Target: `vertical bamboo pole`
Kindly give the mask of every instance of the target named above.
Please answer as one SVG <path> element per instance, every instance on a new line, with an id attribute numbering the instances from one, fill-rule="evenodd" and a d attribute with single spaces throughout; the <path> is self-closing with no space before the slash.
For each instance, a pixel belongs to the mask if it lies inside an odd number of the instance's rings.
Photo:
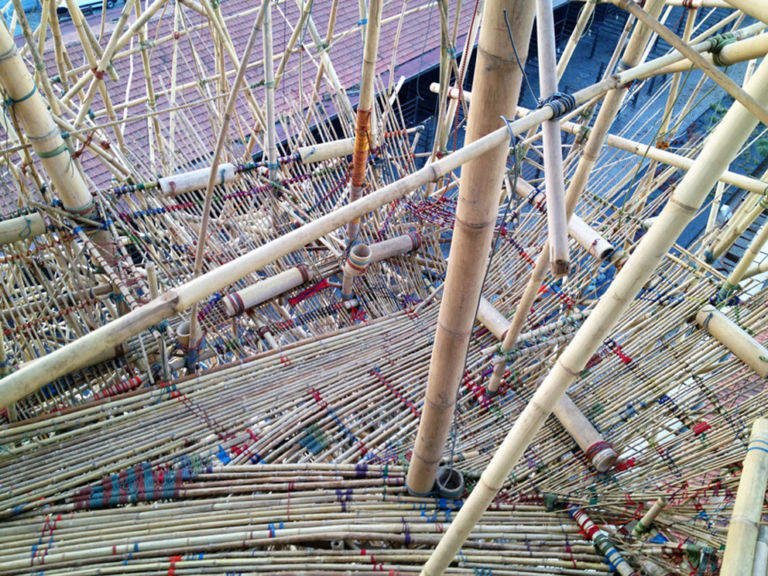
<path id="1" fill-rule="evenodd" d="M 500 146 L 466 164 L 462 173 L 452 246 L 431 361 L 423 411 L 407 478 L 408 489 L 415 494 L 427 494 L 432 488 L 453 416 L 458 385 L 463 371 L 468 343 L 483 283 L 498 206 L 498 191 L 501 187 L 507 153 L 507 146 Z M 523 62 L 527 56 L 533 17 L 533 3 L 516 0 L 487 0 L 484 10 L 478 45 L 473 95 L 465 141 L 471 142 L 504 125 L 500 115 L 511 117 L 515 112 L 522 76 L 504 22 L 505 9 L 509 17 L 513 38 Z"/>
<path id="2" fill-rule="evenodd" d="M 264 66 L 266 95 L 266 119 L 267 141 L 267 158 L 268 172 L 270 183 L 275 181 L 279 167 L 277 160 L 275 112 L 275 93 L 274 72 L 271 9 L 271 1 L 267 0 L 264 14 L 263 29 Z"/>
<path id="3" fill-rule="evenodd" d="M 228 137 L 228 130 L 230 121 L 237 95 L 242 84 L 258 30 L 262 26 L 270 0 L 263 0 L 261 7 L 256 17 L 245 47 L 238 71 L 227 101 L 220 131 L 214 152 L 207 185 L 196 250 L 193 277 L 199 276 L 202 270 L 204 253 L 208 231 L 208 225 L 213 196 L 213 189 L 219 176 L 218 167 L 225 143 Z M 199 341 L 197 312 L 199 303 L 195 302 L 191 307 L 189 325 L 190 342 L 195 343 Z"/>
<path id="4" fill-rule="evenodd" d="M 594 13 L 594 11 L 597 1 L 587 1 L 582 7 L 576 25 L 560 58 L 557 64 L 557 80 L 561 79 L 564 72 L 570 60 L 575 49 Z"/>
<path id="5" fill-rule="evenodd" d="M 632 536 L 637 538 L 648 532 L 650 528 L 655 520 L 667 505 L 667 500 L 663 497 L 659 497 L 649 510 L 645 514 L 642 518 L 638 520 L 633 529 Z"/>
<path id="6" fill-rule="evenodd" d="M 382 5 L 381 0 L 371 0 L 369 10 L 364 49 L 360 95 L 356 118 L 355 135 L 349 200 L 350 204 L 361 197 L 365 181 L 369 144 L 369 140 L 371 133 L 371 114 L 373 105 L 375 68 L 377 57 Z M 347 228 L 348 245 L 352 245 L 357 238 L 360 228 L 359 218 L 349 224 Z"/>
<path id="7" fill-rule="evenodd" d="M 726 545 L 720 572 L 721 576 L 751 576 L 753 567 L 758 534 L 758 528 L 764 507 L 765 492 L 768 479 L 768 418 L 758 418 L 753 424 L 748 446 L 743 463 L 743 468 L 728 531 Z"/>
<path id="8" fill-rule="evenodd" d="M 753 576 L 765 576 L 768 572 L 768 526 L 762 524 L 759 528 L 758 538 L 755 552 L 753 568 L 752 572 Z"/>
<path id="9" fill-rule="evenodd" d="M 757 123 L 757 119 L 739 103 L 735 103 L 708 138 L 695 164 L 682 180 L 653 225 L 642 239 L 607 291 L 559 358 L 513 426 L 423 569 L 422 574 L 432 576 L 442 574 L 451 562 L 475 525 L 505 482 L 509 474 L 552 410 L 554 405 L 583 369 L 588 361 L 632 302 L 681 232 L 696 213 L 721 172 L 725 170 Z M 747 91 L 763 105 L 768 104 L 768 61 L 764 60 L 747 86 Z"/>
<path id="10" fill-rule="evenodd" d="M 586 187 L 588 179 L 603 144 L 604 139 L 618 112 L 629 87 L 623 87 L 611 91 L 606 95 L 581 156 L 575 172 L 571 178 L 566 195 L 566 216 L 568 220 L 572 215 L 579 197 Z M 538 257 L 528 283 L 518 303 L 517 308 L 509 329 L 502 344 L 502 352 L 509 352 L 517 341 L 546 274 L 549 261 L 548 241 Z M 638 64 L 651 32 L 648 28 L 638 22 L 632 33 L 618 68 L 624 71 Z M 503 364 L 496 364 L 487 386 L 489 391 L 496 392 L 500 384 L 505 368 Z M 650 0 L 645 8 L 655 17 L 660 13 L 664 5 L 664 0 Z"/>
<path id="11" fill-rule="evenodd" d="M 556 278 L 567 274 L 569 267 L 569 257 L 567 223 L 565 204 L 565 193 L 560 128 L 558 119 L 551 119 L 542 124 L 547 213 L 549 256 L 552 275 Z M 540 96 L 543 102 L 558 92 L 556 64 L 554 20 L 552 0 L 536 0 L 538 61 L 540 90 Z"/>

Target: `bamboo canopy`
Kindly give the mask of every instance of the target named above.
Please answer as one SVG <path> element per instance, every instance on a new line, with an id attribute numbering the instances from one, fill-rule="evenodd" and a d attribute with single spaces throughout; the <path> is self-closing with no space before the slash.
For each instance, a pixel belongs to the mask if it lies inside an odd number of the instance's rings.
<path id="1" fill-rule="evenodd" d="M 540 40 L 530 37 L 535 2 L 210 1 L 42 2 L 34 9 L 12 0 L 0 33 L 0 143 L 0 574 L 92 575 L 103 574 L 424 574 L 524 575 L 765 573 L 767 512 L 759 442 L 765 420 L 768 347 L 765 154 L 768 81 L 761 3 L 717 0 L 649 0 L 642 11 L 631 2 L 540 3 Z M 558 188 L 569 220 L 556 227 L 569 264 L 566 276 L 549 266 Z M 368 117 L 365 135 L 357 129 L 359 113 Z"/>

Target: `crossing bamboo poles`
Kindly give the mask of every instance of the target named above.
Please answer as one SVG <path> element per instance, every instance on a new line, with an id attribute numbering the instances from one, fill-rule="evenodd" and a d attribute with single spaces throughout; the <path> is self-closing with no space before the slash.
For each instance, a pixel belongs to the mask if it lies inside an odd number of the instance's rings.
<path id="1" fill-rule="evenodd" d="M 360 87 L 360 95 L 356 117 L 355 136 L 349 197 L 349 203 L 353 202 L 361 197 L 365 182 L 369 145 L 369 141 L 371 137 L 371 120 L 373 104 L 375 69 L 377 57 L 381 18 L 382 4 L 381 0 L 371 0 L 369 9 L 363 57 L 362 75 Z M 361 220 L 358 218 L 349 224 L 347 228 L 348 247 L 354 243 L 359 235 Z"/>
<path id="2" fill-rule="evenodd" d="M 742 472 L 730 522 L 725 550 L 723 557 L 720 575 L 725 576 L 748 576 L 752 574 L 760 520 L 763 511 L 766 488 L 768 480 L 768 418 L 758 418 L 753 424 Z"/>
<path id="3" fill-rule="evenodd" d="M 517 420 L 482 475 L 478 483 L 446 532 L 422 571 L 424 576 L 435 576 L 443 573 L 452 561 L 471 530 L 506 481 L 511 470 L 546 419 L 559 398 L 578 376 L 594 353 L 650 277 L 658 264 L 699 208 L 721 172 L 726 168 L 757 123 L 757 118 L 736 102 L 707 140 L 694 166 L 682 180 L 655 222 L 640 242 L 609 288 L 558 360 Z M 763 61 L 745 89 L 763 105 L 768 104 L 768 62 Z"/>
<path id="4" fill-rule="evenodd" d="M 415 494 L 425 494 L 431 491 L 454 414 L 457 390 L 464 368 L 467 348 L 484 278 L 498 206 L 497 192 L 501 187 L 507 153 L 506 147 L 501 146 L 475 159 L 463 167 L 451 251 L 430 366 L 423 411 L 407 477 L 407 487 Z M 522 77 L 511 41 L 502 23 L 506 12 L 509 16 L 512 36 L 523 63 L 526 58 L 533 18 L 533 4 L 512 0 L 494 0 L 485 3 L 478 45 L 472 104 L 468 121 L 466 140 L 472 142 L 504 125 L 503 116 L 508 117 L 515 112 Z"/>
<path id="5" fill-rule="evenodd" d="M 567 220 L 565 205 L 565 192 L 560 125 L 555 118 L 542 123 L 545 178 L 550 268 L 554 278 L 568 274 L 569 264 Z M 554 98 L 558 90 L 558 85 L 556 65 L 554 20 L 552 0 L 536 0 L 538 61 L 541 103 Z"/>
<path id="6" fill-rule="evenodd" d="M 195 256 L 194 277 L 198 277 L 202 271 L 204 255 L 214 188 L 219 177 L 218 170 L 220 160 L 224 145 L 229 135 L 228 130 L 236 99 L 246 71 L 251 52 L 255 43 L 257 33 L 264 23 L 269 7 L 270 0 L 263 0 L 260 10 L 256 17 L 244 50 L 239 69 L 227 101 L 220 131 L 217 141 L 208 178 Z M 193 349 L 200 339 L 197 314 L 197 302 L 194 302 L 190 313 L 189 328 L 190 341 Z M 271 133 L 274 129 L 274 125 L 268 127 Z"/>
<path id="7" fill-rule="evenodd" d="M 145 305 L 26 365 L 0 382 L 0 408 L 33 392 L 59 377 L 89 365 L 106 349 L 112 348 L 163 320 L 183 311 L 217 291 L 236 282 L 251 273 L 345 225 L 355 218 L 372 211 L 401 197 L 501 145 L 507 145 L 511 134 L 518 135 L 536 126 L 553 115 L 551 107 L 544 107 L 469 144 L 457 151 L 417 171 L 362 198 L 353 204 L 343 206 L 263 245 L 162 295 Z M 604 79 L 573 94 L 578 106 L 640 77 L 656 64 L 649 63 Z"/>
<path id="8" fill-rule="evenodd" d="M 586 187 L 588 179 L 602 146 L 604 139 L 618 112 L 628 87 L 624 86 L 607 94 L 580 158 L 576 170 L 571 179 L 566 195 L 566 219 L 569 220 L 575 209 L 579 196 Z M 514 316 L 501 348 L 502 353 L 508 352 L 512 349 L 520 334 L 546 274 L 550 255 L 547 241 L 536 261 L 530 278 L 516 308 Z M 638 64 L 651 32 L 648 28 L 638 23 L 633 31 L 620 64 L 619 68 L 626 69 Z M 489 391 L 497 392 L 505 370 L 504 362 L 495 365 L 487 386 Z M 654 16 L 658 15 L 663 7 L 663 0 L 656 0 L 649 3 L 646 8 Z"/>

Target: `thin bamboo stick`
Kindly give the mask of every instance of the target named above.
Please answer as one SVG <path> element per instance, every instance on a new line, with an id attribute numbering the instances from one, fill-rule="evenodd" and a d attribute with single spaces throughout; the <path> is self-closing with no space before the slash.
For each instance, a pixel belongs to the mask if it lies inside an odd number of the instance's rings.
<path id="1" fill-rule="evenodd" d="M 607 291 L 558 360 L 517 420 L 430 558 L 421 572 L 429 576 L 441 575 L 453 559 L 474 525 L 503 485 L 512 468 L 552 410 L 557 400 L 575 379 L 651 275 L 663 256 L 693 216 L 716 181 L 719 173 L 725 169 L 757 123 L 757 119 L 740 104 L 735 104 L 708 138 L 694 166 L 685 176 L 660 214 L 657 221 L 643 238 Z M 768 62 L 763 61 L 745 89 L 761 102 L 768 103 Z"/>
<path id="2" fill-rule="evenodd" d="M 468 341 L 481 293 L 498 205 L 496 194 L 488 194 L 487 190 L 500 190 L 508 151 L 501 146 L 469 163 L 463 168 L 450 258 L 430 366 L 424 405 L 407 479 L 408 490 L 417 495 L 431 492 L 454 413 L 457 389 L 464 369 Z M 525 62 L 533 18 L 533 4 L 512 1 L 487 1 L 485 5 L 478 44 L 474 90 L 474 104 L 470 111 L 466 141 L 472 142 L 503 125 L 502 117 L 515 111 L 522 77 L 506 28 L 500 25 L 507 12 L 509 16 L 513 40 L 520 48 L 518 54 Z"/>
<path id="3" fill-rule="evenodd" d="M 367 19 L 362 71 L 360 85 L 360 94 L 356 118 L 354 147 L 350 183 L 349 200 L 350 204 L 361 197 L 365 181 L 369 146 L 371 137 L 371 123 L 374 94 L 374 81 L 380 31 L 382 4 L 381 0 L 371 0 Z M 349 246 L 356 242 L 360 232 L 360 219 L 355 219 L 347 227 L 347 242 Z"/>
<path id="4" fill-rule="evenodd" d="M 723 556 L 720 574 L 724 576 L 747 576 L 752 575 L 758 532 L 758 527 L 764 506 L 766 487 L 768 480 L 768 419 L 758 418 L 753 422 L 749 442 L 743 464 L 743 468 L 729 526 L 726 546 Z"/>

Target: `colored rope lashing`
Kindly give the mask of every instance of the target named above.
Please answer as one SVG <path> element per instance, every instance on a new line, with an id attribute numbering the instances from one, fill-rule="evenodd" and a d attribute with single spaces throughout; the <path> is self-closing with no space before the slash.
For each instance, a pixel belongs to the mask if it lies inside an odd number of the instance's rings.
<path id="1" fill-rule="evenodd" d="M 724 33 L 712 37 L 710 40 L 711 45 L 709 51 L 712 55 L 714 64 L 720 67 L 727 66 L 727 63 L 723 62 L 720 55 L 723 48 L 732 43 L 736 42 L 736 39 L 733 33 Z"/>

